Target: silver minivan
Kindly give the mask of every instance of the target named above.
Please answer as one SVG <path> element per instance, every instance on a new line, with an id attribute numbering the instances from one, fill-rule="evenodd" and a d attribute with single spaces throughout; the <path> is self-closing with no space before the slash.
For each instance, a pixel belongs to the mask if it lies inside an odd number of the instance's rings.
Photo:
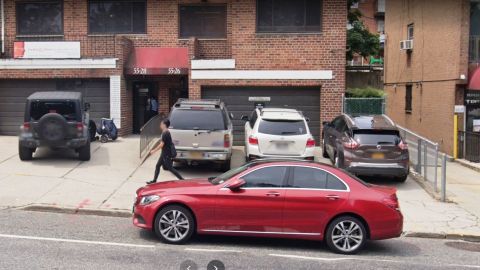
<path id="1" fill-rule="evenodd" d="M 190 164 L 195 161 L 210 161 L 221 164 L 223 170 L 229 170 L 232 155 L 233 127 L 232 121 L 233 115 L 229 113 L 224 103 L 219 100 L 198 100 L 180 99 L 173 107 L 169 117 L 171 123 L 170 128 L 171 135 L 177 151 L 177 156 L 174 161 L 185 161 Z"/>

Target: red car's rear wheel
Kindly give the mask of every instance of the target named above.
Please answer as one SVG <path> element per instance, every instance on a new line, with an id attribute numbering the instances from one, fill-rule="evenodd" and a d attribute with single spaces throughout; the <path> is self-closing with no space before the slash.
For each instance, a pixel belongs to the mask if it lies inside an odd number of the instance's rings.
<path id="1" fill-rule="evenodd" d="M 331 250 L 337 253 L 346 254 L 354 254 L 360 250 L 364 245 L 367 239 L 367 233 L 363 222 L 356 218 L 351 216 L 343 216 L 338 218 L 337 218 L 331 222 L 328 228 L 325 238 L 327 244 Z"/>

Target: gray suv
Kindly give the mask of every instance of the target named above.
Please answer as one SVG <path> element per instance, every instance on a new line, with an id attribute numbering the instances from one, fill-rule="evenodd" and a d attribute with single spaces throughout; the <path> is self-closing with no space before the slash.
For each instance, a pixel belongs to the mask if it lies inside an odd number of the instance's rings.
<path id="1" fill-rule="evenodd" d="M 176 161 L 185 161 L 189 163 L 196 161 L 210 161 L 221 164 L 223 170 L 229 170 L 232 153 L 233 131 L 233 125 L 232 123 L 233 115 L 229 113 L 224 103 L 219 100 L 196 100 L 180 99 L 173 107 L 169 117 L 171 124 L 170 129 L 171 135 L 177 151 Z"/>
<path id="2" fill-rule="evenodd" d="M 33 154 L 38 147 L 48 147 L 56 149 L 61 148 L 68 148 L 75 149 L 79 156 L 79 159 L 85 161 L 90 160 L 90 141 L 89 126 L 88 103 L 84 103 L 81 93 L 75 92 L 36 92 L 27 98 L 23 123 L 19 137 L 19 156 L 21 160 L 31 160 Z"/>
<path id="3" fill-rule="evenodd" d="M 401 137 L 397 128 L 392 120 L 385 115 L 361 116 L 352 116 L 344 114 L 336 118 L 331 122 L 323 122 L 323 156 L 332 160 L 337 167 L 342 168 L 356 175 L 369 176 L 385 176 L 394 177 L 397 181 L 402 182 L 406 180 L 409 173 L 409 154 L 407 144 Z"/>

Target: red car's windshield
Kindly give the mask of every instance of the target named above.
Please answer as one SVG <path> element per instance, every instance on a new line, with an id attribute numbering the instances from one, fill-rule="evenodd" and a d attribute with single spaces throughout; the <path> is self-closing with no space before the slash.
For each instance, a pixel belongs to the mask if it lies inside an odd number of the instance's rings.
<path id="1" fill-rule="evenodd" d="M 251 164 L 246 164 L 242 166 L 231 170 L 226 172 L 225 173 L 210 180 L 209 180 L 213 185 L 217 185 L 222 184 L 226 181 L 239 174 L 240 173 L 245 171 L 255 165 Z"/>

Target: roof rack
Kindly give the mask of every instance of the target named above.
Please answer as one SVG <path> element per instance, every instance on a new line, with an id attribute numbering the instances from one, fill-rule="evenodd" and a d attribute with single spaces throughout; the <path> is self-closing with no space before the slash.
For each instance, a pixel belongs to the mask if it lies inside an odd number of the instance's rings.
<path id="1" fill-rule="evenodd" d="M 174 106 L 175 107 L 179 107 L 182 105 L 206 105 L 215 106 L 216 108 L 220 108 L 222 101 L 219 99 L 192 99 L 180 98 L 182 99 L 178 99 Z"/>

